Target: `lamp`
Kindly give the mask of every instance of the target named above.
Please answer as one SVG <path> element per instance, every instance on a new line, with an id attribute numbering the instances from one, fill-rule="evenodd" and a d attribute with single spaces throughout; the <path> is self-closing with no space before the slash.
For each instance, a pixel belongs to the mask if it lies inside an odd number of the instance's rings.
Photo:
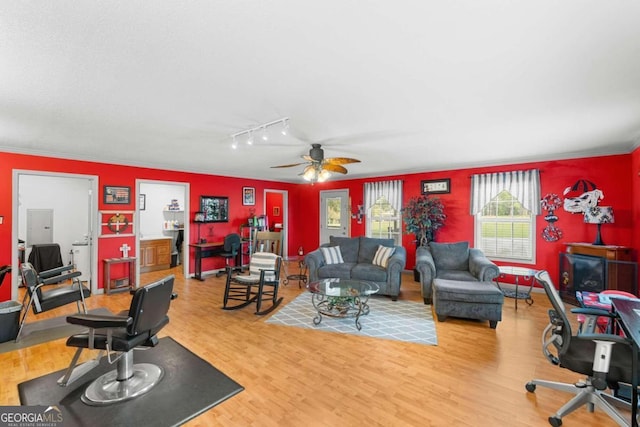
<path id="1" fill-rule="evenodd" d="M 247 136 L 247 144 L 251 146 L 254 142 L 254 134 L 257 132 L 261 132 L 261 139 L 266 142 L 269 138 L 268 133 L 268 129 L 273 126 L 281 124 L 282 125 L 281 132 L 283 135 L 287 135 L 289 130 L 289 117 L 283 118 L 266 123 L 235 133 L 231 135 L 232 143 L 232 148 L 235 149 L 238 147 L 237 140 L 238 137 L 245 135 Z"/>
<path id="2" fill-rule="evenodd" d="M 601 225 L 608 223 L 614 223 L 614 216 L 612 207 L 608 206 L 596 206 L 587 209 L 584 214 L 584 223 L 597 224 L 597 234 L 596 239 L 593 244 L 596 245 L 604 245 L 604 244 L 601 238 Z"/>

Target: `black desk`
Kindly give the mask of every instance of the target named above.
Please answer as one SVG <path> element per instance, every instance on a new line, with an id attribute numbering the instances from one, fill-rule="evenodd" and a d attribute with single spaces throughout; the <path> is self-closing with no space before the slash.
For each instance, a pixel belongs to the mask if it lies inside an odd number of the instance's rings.
<path id="1" fill-rule="evenodd" d="M 210 243 L 190 244 L 189 246 L 195 249 L 195 273 L 194 277 L 199 280 L 204 280 L 202 277 L 202 269 L 201 262 L 202 258 L 211 257 L 215 256 L 223 251 L 224 247 L 224 242 L 212 242 Z"/>
<path id="2" fill-rule="evenodd" d="M 620 324 L 628 338 L 631 338 L 634 343 L 632 357 L 632 369 L 633 373 L 632 390 L 632 426 L 638 427 L 637 419 L 638 393 L 638 382 L 637 378 L 638 366 L 638 351 L 640 344 L 640 313 L 635 313 L 635 309 L 640 310 L 640 301 L 623 299 L 611 298 L 613 308 L 620 318 Z"/>

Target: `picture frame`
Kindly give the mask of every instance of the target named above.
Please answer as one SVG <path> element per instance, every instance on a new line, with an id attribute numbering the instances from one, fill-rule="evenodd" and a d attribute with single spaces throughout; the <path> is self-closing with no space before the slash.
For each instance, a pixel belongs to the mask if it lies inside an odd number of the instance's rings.
<path id="1" fill-rule="evenodd" d="M 246 206 L 256 205 L 255 188 L 253 187 L 243 187 L 242 194 L 242 204 Z"/>
<path id="2" fill-rule="evenodd" d="M 280 216 L 280 207 L 276 206 L 274 207 L 273 208 L 273 216 Z"/>
<path id="3" fill-rule="evenodd" d="M 129 204 L 130 202 L 131 187 L 121 186 L 115 186 L 105 185 L 103 188 L 103 200 L 105 204 Z"/>
<path id="4" fill-rule="evenodd" d="M 141 210 L 141 211 L 146 209 L 146 195 L 144 194 L 139 194 L 139 210 Z"/>
<path id="5" fill-rule="evenodd" d="M 421 195 L 434 194 L 445 194 L 450 193 L 451 189 L 450 182 L 450 178 L 444 178 L 446 179 L 426 180 L 421 180 Z"/>
<path id="6" fill-rule="evenodd" d="M 228 197 L 220 196 L 200 196 L 200 210 L 204 215 L 204 222 L 228 222 L 229 206 Z"/>

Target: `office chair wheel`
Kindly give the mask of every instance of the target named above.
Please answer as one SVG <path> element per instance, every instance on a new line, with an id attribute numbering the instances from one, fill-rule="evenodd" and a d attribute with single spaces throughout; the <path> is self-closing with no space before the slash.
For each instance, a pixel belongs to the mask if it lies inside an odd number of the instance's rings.
<path id="1" fill-rule="evenodd" d="M 536 388 L 536 384 L 532 383 L 533 382 L 528 382 L 525 386 L 525 387 L 527 391 L 532 393 L 535 392 Z"/>
<path id="2" fill-rule="evenodd" d="M 548 420 L 551 426 L 556 427 L 560 427 L 562 424 L 562 419 L 557 417 L 549 417 Z"/>

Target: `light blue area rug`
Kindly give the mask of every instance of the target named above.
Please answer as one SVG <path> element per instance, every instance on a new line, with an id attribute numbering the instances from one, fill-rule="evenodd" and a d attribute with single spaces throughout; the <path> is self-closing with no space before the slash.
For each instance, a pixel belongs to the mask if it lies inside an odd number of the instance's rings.
<path id="1" fill-rule="evenodd" d="M 420 302 L 406 301 L 399 300 L 394 302 L 390 298 L 382 296 L 374 296 L 369 299 L 370 314 L 359 317 L 362 330 L 358 331 L 356 327 L 354 318 L 338 318 L 323 316 L 320 325 L 313 325 L 313 319 L 317 313 L 311 301 L 311 293 L 303 292 L 269 318 L 265 323 L 298 327 L 316 330 L 351 334 L 430 345 L 437 345 L 437 337 L 431 307 Z"/>

